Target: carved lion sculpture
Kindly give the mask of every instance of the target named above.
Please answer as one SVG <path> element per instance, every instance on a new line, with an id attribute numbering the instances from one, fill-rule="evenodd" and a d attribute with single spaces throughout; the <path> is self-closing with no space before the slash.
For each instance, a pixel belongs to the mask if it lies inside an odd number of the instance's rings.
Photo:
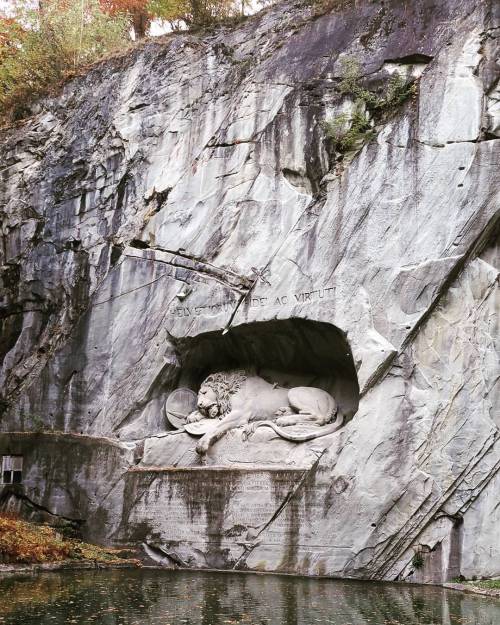
<path id="1" fill-rule="evenodd" d="M 211 446 L 228 431 L 241 426 L 245 427 L 245 434 L 249 435 L 258 427 L 264 426 L 272 428 L 279 436 L 294 442 L 301 442 L 314 439 L 334 432 L 342 426 L 343 416 L 338 412 L 336 403 L 333 397 L 325 391 L 314 387 L 297 387 L 290 389 L 280 387 L 269 383 L 260 377 L 248 375 L 243 371 L 213 373 L 207 377 L 202 384 L 198 394 L 198 410 L 187 416 L 187 422 L 191 423 L 206 418 L 220 419 L 218 424 L 201 438 L 195 450 L 201 455 L 205 454 Z M 300 434 L 285 431 L 283 427 L 309 422 L 324 427 Z"/>

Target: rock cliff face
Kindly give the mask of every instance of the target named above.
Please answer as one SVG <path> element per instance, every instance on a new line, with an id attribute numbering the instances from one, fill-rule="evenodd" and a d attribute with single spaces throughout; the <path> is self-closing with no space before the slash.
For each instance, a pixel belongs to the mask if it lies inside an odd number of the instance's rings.
<path id="1" fill-rule="evenodd" d="M 421 2 L 345 0 L 326 12 L 301 4 L 281 4 L 230 30 L 171 36 L 105 62 L 67 84 L 59 97 L 42 102 L 31 120 L 1 132 L 1 330 L 2 454 L 24 454 L 28 473 L 14 495 L 56 514 L 86 522 L 89 537 L 115 543 L 142 542 L 150 556 L 167 565 L 230 567 L 381 579 L 438 580 L 460 575 L 500 575 L 500 480 L 498 326 L 500 99 L 498 57 L 499 7 L 493 0 Z M 348 420 L 341 432 L 298 445 L 260 431 L 245 442 L 237 429 L 219 441 L 202 461 L 194 452 L 195 440 L 185 433 L 169 434 L 163 406 L 172 390 L 186 385 L 196 391 L 207 372 L 250 366 L 272 382 L 318 386 L 333 392 Z M 338 89 L 346 59 L 360 63 L 362 84 L 382 91 L 393 72 L 416 79 L 416 93 L 378 121 L 373 138 L 339 161 L 323 123 L 352 108 L 353 98 Z M 3 502 L 12 500 L 12 488 L 4 488 Z"/>

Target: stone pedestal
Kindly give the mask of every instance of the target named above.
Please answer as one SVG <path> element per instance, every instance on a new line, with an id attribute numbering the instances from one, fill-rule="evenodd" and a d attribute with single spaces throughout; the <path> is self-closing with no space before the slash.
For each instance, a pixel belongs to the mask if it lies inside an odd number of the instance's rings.
<path id="1" fill-rule="evenodd" d="M 312 519 L 322 516 L 321 503 L 325 498 L 315 493 L 315 469 L 269 468 L 254 467 L 247 469 L 211 466 L 199 468 L 163 468 L 131 469 L 126 476 L 123 521 L 120 531 L 123 542 L 143 542 L 149 555 L 164 565 L 209 568 L 297 571 L 299 553 L 305 545 L 314 542 L 311 535 Z"/>

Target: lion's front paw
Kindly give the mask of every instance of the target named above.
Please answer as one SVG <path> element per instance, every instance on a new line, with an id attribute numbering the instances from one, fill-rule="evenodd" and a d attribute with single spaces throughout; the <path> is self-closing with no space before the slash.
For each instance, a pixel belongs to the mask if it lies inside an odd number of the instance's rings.
<path id="1" fill-rule="evenodd" d="M 200 421 L 203 417 L 203 415 L 199 412 L 197 410 L 186 417 L 186 423 L 192 423 Z"/>
<path id="2" fill-rule="evenodd" d="M 209 448 L 209 442 L 210 441 L 201 439 L 198 443 L 195 449 L 198 454 L 202 456 L 206 454 Z"/>

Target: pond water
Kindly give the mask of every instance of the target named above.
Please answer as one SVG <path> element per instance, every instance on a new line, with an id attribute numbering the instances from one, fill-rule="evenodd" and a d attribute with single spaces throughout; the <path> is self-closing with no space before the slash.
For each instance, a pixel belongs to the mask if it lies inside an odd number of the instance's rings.
<path id="1" fill-rule="evenodd" d="M 283 576 L 144 570 L 69 571 L 22 577 L 5 577 L 0 580 L 0 625 L 46 625 L 89 624 L 110 625 L 309 625 L 321 624 L 338 625 L 500 625 L 500 601 L 433 587 L 300 578 Z"/>

